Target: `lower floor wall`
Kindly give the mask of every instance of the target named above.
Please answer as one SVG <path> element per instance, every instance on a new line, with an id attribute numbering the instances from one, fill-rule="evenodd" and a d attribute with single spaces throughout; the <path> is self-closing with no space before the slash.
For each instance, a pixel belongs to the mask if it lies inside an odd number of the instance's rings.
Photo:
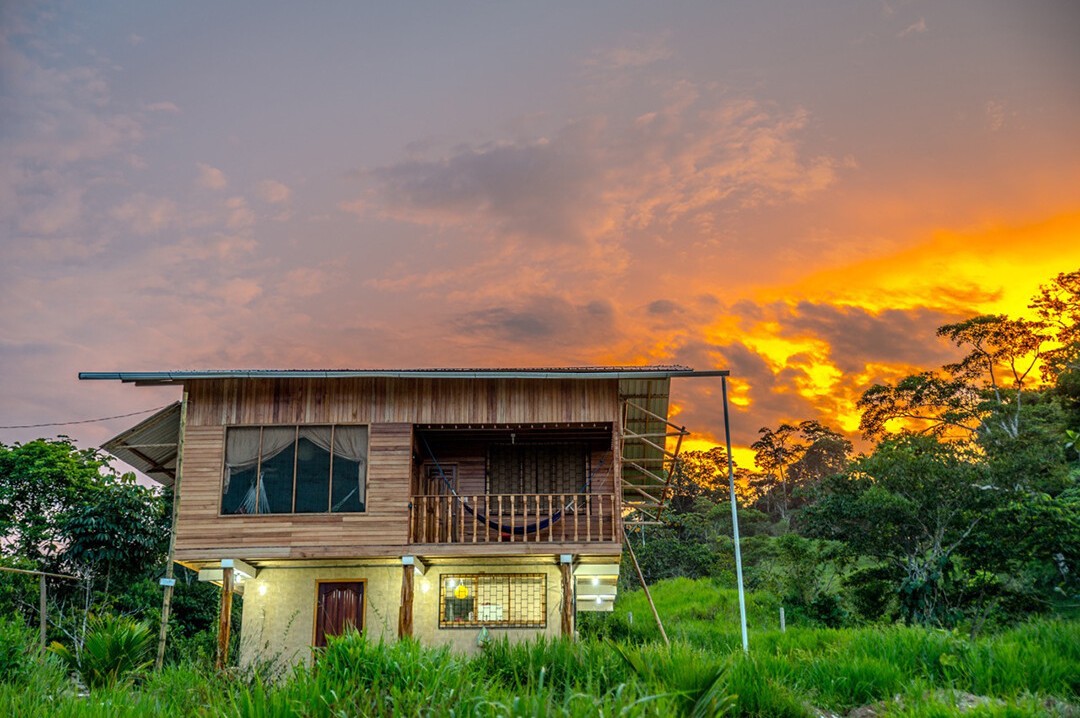
<path id="1" fill-rule="evenodd" d="M 512 641 L 560 635 L 563 592 L 559 566 L 549 560 L 545 563 L 509 565 L 479 562 L 429 565 L 423 575 L 416 571 L 413 581 L 413 636 L 427 646 L 447 645 L 457 652 L 475 652 L 483 630 L 494 641 L 506 636 Z M 239 657 L 244 666 L 261 661 L 281 666 L 310 660 L 316 637 L 316 618 L 320 584 L 362 582 L 362 631 L 371 640 L 397 641 L 399 610 L 401 603 L 403 572 L 401 564 L 345 567 L 280 567 L 260 569 L 257 578 L 245 581 Z"/>

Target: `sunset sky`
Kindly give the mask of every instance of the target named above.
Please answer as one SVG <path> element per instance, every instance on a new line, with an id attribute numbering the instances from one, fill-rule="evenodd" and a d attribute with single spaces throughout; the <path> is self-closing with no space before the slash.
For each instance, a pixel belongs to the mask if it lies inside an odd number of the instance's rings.
<path id="1" fill-rule="evenodd" d="M 855 435 L 854 401 L 870 384 L 941 364 L 953 354 L 933 336 L 936 326 L 983 312 L 1020 313 L 1041 282 L 1080 266 L 1080 4 L 1063 1 L 619 2 L 208 3 L 2 3 L 0 17 L 0 426 L 88 419 L 158 407 L 178 398 L 178 391 L 76 381 L 77 371 L 227 368 L 376 368 L 674 363 L 731 370 L 735 443 L 747 447 L 761 426 L 814 417 Z M 723 433 L 717 381 L 676 380 L 673 401 L 700 449 Z M 4 444 L 65 432 L 85 445 L 100 443 L 137 418 L 54 428 L 0 430 Z"/>

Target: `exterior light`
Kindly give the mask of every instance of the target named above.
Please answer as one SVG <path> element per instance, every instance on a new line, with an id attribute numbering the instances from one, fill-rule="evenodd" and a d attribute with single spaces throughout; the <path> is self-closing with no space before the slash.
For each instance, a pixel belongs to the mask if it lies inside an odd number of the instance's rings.
<path id="1" fill-rule="evenodd" d="M 421 592 L 426 594 L 430 592 L 431 588 L 431 583 L 427 579 L 423 579 L 420 583 L 420 588 Z"/>
<path id="2" fill-rule="evenodd" d="M 261 596 L 265 596 L 268 591 L 268 587 L 265 582 L 261 582 L 258 587 L 258 594 Z"/>

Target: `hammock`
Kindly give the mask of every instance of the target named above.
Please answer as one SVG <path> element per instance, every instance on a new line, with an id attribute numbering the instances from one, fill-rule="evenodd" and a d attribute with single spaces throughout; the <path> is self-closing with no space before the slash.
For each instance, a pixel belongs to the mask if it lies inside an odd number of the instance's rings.
<path id="1" fill-rule="evenodd" d="M 467 513 L 474 516 L 480 521 L 505 536 L 530 534 L 547 528 L 561 519 L 565 511 L 569 509 L 573 501 L 553 512 L 550 516 L 528 525 L 507 527 L 496 520 L 489 518 L 484 514 L 473 508 L 458 494 L 447 477 L 425 437 L 421 435 L 421 440 L 441 479 L 450 493 L 464 509 Z M 591 484 L 591 477 L 587 476 L 586 481 L 580 493 L 587 492 Z"/>

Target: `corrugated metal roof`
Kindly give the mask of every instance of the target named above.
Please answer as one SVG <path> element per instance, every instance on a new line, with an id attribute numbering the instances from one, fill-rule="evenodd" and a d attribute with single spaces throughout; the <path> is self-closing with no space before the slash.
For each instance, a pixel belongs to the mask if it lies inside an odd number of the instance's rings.
<path id="1" fill-rule="evenodd" d="M 168 486 L 174 484 L 180 427 L 181 403 L 176 402 L 121 433 L 104 443 L 101 448 L 161 483 Z"/>
<path id="2" fill-rule="evenodd" d="M 79 372 L 79 380 L 115 380 L 145 384 L 163 384 L 184 382 L 190 380 L 232 378 L 358 378 L 378 377 L 401 378 L 469 378 L 478 379 L 501 378 L 560 379 L 665 379 L 681 376 L 715 376 L 728 375 L 727 371 L 695 371 L 688 367 L 677 365 L 658 365 L 654 366 L 595 366 L 573 367 L 507 368 L 440 368 L 418 369 L 340 369 L 320 370 L 304 369 L 282 370 L 259 369 L 249 370 L 193 370 L 137 372 Z"/>

